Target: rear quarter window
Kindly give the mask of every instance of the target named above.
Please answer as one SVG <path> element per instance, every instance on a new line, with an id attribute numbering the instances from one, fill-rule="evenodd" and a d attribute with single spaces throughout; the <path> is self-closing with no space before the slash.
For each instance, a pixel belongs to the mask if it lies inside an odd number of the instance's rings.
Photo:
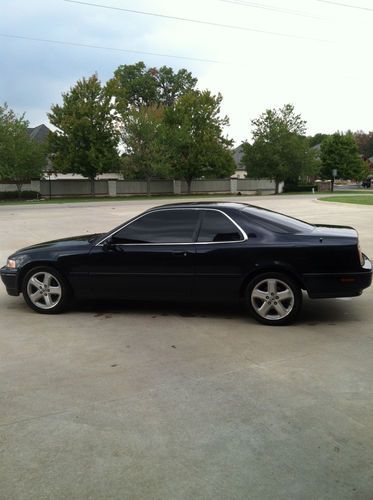
<path id="1" fill-rule="evenodd" d="M 248 222 L 254 222 L 260 226 L 277 233 L 284 233 L 282 234 L 290 233 L 294 234 L 298 233 L 311 232 L 315 229 L 313 225 L 292 217 L 279 213 L 268 210 L 255 207 L 244 208 L 242 212 L 244 214 Z"/>

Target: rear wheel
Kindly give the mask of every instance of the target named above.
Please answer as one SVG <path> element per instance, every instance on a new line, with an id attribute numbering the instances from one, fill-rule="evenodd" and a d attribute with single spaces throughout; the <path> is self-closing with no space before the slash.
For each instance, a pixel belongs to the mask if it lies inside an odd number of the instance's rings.
<path id="1" fill-rule="evenodd" d="M 269 272 L 256 276 L 249 284 L 246 291 L 246 303 L 251 313 L 256 320 L 264 324 L 277 326 L 289 324 L 294 322 L 301 308 L 302 302 L 302 291 L 298 284 L 290 277 L 282 273 Z"/>
<path id="2" fill-rule="evenodd" d="M 43 314 L 56 314 L 61 312 L 67 308 L 70 297 L 70 290 L 63 276 L 56 270 L 50 267 L 37 267 L 29 271 L 23 280 L 22 291 L 25 302 L 34 310 Z"/>

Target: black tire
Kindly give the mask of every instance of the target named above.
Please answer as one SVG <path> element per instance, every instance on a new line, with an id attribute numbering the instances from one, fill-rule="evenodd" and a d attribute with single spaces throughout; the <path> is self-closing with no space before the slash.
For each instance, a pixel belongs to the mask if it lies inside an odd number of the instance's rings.
<path id="1" fill-rule="evenodd" d="M 30 269 L 25 276 L 22 283 L 22 291 L 25 302 L 33 310 L 41 314 L 57 314 L 66 310 L 70 302 L 71 296 L 71 291 L 69 286 L 64 277 L 55 268 L 48 266 L 41 266 Z M 48 287 L 46 289 L 42 288 L 42 284 Z M 30 281 L 33 277 L 37 280 Z M 44 274 L 45 280 L 41 279 Z M 38 293 L 37 298 L 34 294 Z M 49 285 L 45 284 L 49 281 Z"/>
<path id="2" fill-rule="evenodd" d="M 245 296 L 245 303 L 251 314 L 257 321 L 265 325 L 278 326 L 287 325 L 293 323 L 296 319 L 301 309 L 302 303 L 302 292 L 301 288 L 294 279 L 284 273 L 274 272 L 266 272 L 256 276 L 251 280 L 246 289 Z M 268 283 L 276 283 L 274 288 Z M 272 289 L 277 291 L 274 296 Z M 259 312 L 262 305 L 264 308 Z M 281 293 L 283 298 L 281 300 Z"/>

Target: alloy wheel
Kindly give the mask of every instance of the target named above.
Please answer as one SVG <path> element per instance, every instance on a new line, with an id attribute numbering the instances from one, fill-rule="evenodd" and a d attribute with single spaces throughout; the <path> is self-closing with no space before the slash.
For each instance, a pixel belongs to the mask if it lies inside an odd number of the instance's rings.
<path id="1" fill-rule="evenodd" d="M 44 271 L 39 271 L 32 275 L 27 282 L 27 293 L 30 300 L 35 306 L 41 309 L 51 309 L 57 306 L 61 299 L 62 295 L 62 289 L 61 284 L 57 278 L 51 273 Z"/>
<path id="2" fill-rule="evenodd" d="M 273 278 L 267 278 L 257 283 L 252 290 L 251 295 L 251 304 L 256 313 L 265 320 L 274 321 L 282 320 L 290 314 L 294 307 L 295 301 L 294 293 L 290 286 L 285 282 L 279 279 Z"/>

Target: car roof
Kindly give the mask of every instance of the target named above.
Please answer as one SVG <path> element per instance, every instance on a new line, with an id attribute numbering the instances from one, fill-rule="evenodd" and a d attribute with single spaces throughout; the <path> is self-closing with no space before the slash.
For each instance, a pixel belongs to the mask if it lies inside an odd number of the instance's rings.
<path id="1" fill-rule="evenodd" d="M 201 209 L 205 208 L 228 209 L 232 209 L 241 210 L 250 206 L 249 204 L 232 202 L 216 201 L 207 201 L 205 202 L 189 202 L 171 203 L 153 207 L 148 211 L 155 210 L 173 208 L 201 208 Z"/>
<path id="2" fill-rule="evenodd" d="M 228 211 L 228 215 L 232 215 L 229 210 L 235 210 L 242 213 L 243 209 L 247 213 L 249 213 L 252 218 L 251 220 L 259 220 L 262 227 L 265 222 L 271 231 L 292 232 L 297 232 L 314 229 L 313 225 L 301 220 L 273 211 L 257 206 L 244 203 L 219 201 L 207 201 L 205 202 L 195 202 L 173 203 L 159 206 L 151 208 L 146 212 L 150 212 L 156 210 L 164 210 L 172 208 L 179 209 L 191 208 L 204 209 L 212 208 L 221 210 L 222 211 Z"/>

